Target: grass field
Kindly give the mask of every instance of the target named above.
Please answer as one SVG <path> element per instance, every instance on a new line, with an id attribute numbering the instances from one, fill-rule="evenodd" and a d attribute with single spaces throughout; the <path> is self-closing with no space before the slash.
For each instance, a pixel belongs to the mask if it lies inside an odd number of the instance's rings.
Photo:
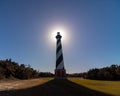
<path id="1" fill-rule="evenodd" d="M 108 81 L 94 80 L 83 79 L 77 78 L 69 78 L 67 79 L 75 83 L 88 88 L 94 90 L 109 94 L 115 96 L 120 96 L 120 81 Z"/>

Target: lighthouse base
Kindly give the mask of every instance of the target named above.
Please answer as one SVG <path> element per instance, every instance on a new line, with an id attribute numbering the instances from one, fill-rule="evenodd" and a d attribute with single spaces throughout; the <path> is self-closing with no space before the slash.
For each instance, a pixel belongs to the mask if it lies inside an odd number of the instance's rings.
<path id="1" fill-rule="evenodd" d="M 66 70 L 64 69 L 55 69 L 55 78 L 58 79 L 66 79 Z"/>

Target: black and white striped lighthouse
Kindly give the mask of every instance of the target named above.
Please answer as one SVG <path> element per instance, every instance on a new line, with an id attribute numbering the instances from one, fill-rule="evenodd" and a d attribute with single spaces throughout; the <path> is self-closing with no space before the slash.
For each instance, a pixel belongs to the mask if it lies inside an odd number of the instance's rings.
<path id="1" fill-rule="evenodd" d="M 61 37 L 60 32 L 57 32 L 57 36 L 56 37 L 57 41 L 57 45 L 56 48 L 57 46 L 56 51 L 56 63 L 55 76 L 57 78 L 65 78 L 66 76 L 66 71 L 64 65 L 63 55 L 62 48 L 61 40 L 62 36 Z"/>

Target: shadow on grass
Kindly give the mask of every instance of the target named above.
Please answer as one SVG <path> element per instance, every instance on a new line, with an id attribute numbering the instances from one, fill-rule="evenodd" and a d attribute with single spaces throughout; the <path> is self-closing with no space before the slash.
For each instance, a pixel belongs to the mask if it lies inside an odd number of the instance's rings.
<path id="1" fill-rule="evenodd" d="M 36 86 L 31 88 L 23 89 L 16 90 L 6 91 L 0 92 L 1 94 L 0 96 L 109 96 L 111 95 L 107 94 L 96 91 L 89 89 L 80 85 L 78 85 L 68 80 L 59 80 L 56 79 L 52 80 L 44 84 Z"/>

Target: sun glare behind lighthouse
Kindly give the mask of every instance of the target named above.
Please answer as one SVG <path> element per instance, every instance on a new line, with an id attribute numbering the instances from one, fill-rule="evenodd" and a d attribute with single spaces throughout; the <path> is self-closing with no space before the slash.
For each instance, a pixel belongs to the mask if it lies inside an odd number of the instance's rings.
<path id="1" fill-rule="evenodd" d="M 57 29 L 52 32 L 51 33 L 51 37 L 54 42 L 56 42 L 56 38 L 57 32 L 60 32 L 60 34 L 62 37 L 61 41 L 62 40 L 64 42 L 65 42 L 66 36 L 66 34 L 64 30 Z"/>

